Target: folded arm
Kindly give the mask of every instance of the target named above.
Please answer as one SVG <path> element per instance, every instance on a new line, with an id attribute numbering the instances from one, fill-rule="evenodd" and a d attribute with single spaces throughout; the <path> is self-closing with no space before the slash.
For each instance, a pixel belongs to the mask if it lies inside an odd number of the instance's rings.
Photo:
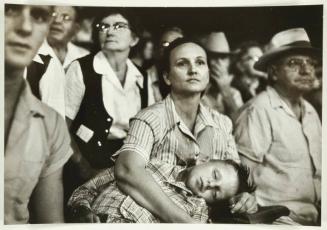
<path id="1" fill-rule="evenodd" d="M 163 222 L 174 223 L 191 223 L 196 222 L 187 213 L 176 205 L 162 190 L 151 175 L 145 170 L 146 162 L 138 153 L 126 150 L 121 152 L 116 162 L 115 169 L 115 177 L 119 188 L 126 194 L 130 196 L 141 206 L 148 210 L 154 215 L 161 219 Z"/>

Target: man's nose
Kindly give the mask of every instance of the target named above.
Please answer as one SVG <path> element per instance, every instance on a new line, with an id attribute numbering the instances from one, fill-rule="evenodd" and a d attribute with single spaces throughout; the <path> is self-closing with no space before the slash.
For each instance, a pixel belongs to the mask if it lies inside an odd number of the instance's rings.
<path id="1" fill-rule="evenodd" d="M 305 74 L 313 73 L 315 69 L 315 68 L 312 64 L 305 62 L 303 62 L 300 66 L 300 73 Z"/>

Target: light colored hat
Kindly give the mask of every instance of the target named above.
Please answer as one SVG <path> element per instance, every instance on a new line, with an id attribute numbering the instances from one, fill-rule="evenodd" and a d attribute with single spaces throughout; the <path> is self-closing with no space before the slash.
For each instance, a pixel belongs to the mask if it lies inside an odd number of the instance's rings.
<path id="1" fill-rule="evenodd" d="M 258 61 L 254 64 L 254 68 L 261 71 L 266 71 L 267 65 L 277 58 L 282 54 L 289 53 L 289 52 L 296 53 L 302 53 L 311 55 L 316 56 L 320 56 L 320 50 L 311 46 L 310 40 L 304 28 L 292 28 L 294 29 L 289 29 L 278 33 L 273 36 L 269 44 L 268 44 L 266 53 L 260 57 Z"/>
<path id="2" fill-rule="evenodd" d="M 230 48 L 224 32 L 211 32 L 208 36 L 204 45 L 207 51 L 211 53 L 217 54 L 228 55 L 233 54 L 230 50 Z"/>

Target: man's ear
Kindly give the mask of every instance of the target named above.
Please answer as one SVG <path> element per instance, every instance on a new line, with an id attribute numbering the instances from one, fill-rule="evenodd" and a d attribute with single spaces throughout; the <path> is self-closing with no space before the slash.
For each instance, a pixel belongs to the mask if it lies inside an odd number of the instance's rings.
<path id="1" fill-rule="evenodd" d="M 164 72 L 163 75 L 164 80 L 167 85 L 170 86 L 171 85 L 171 81 L 170 80 L 167 72 Z"/>

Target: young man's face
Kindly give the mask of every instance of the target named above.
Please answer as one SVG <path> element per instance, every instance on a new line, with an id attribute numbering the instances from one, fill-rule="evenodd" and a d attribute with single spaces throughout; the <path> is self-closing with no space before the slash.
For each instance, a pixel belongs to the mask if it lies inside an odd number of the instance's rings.
<path id="1" fill-rule="evenodd" d="M 219 161 L 215 160 L 195 166 L 187 173 L 186 178 L 185 184 L 194 194 L 204 198 L 208 204 L 218 201 L 230 198 L 236 194 L 238 189 L 239 183 L 237 173 L 233 166 L 228 164 L 223 161 Z"/>
<path id="2" fill-rule="evenodd" d="M 41 45 L 48 33 L 49 28 L 49 24 L 51 20 L 51 6 L 43 6 L 13 5 L 9 4 L 5 6 L 5 63 L 7 68 L 14 69 L 21 69 L 30 64 L 37 51 Z"/>

